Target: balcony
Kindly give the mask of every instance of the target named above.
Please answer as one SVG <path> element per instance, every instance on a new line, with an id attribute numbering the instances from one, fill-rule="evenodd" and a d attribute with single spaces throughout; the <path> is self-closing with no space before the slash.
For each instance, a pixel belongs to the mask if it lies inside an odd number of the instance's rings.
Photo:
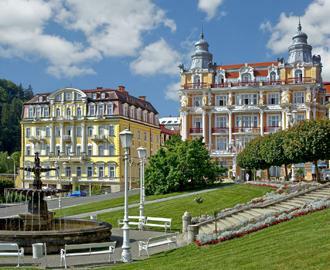
<path id="1" fill-rule="evenodd" d="M 54 161 L 63 162 L 80 162 L 88 159 L 86 155 L 75 155 L 77 156 L 71 155 L 73 156 L 67 155 L 63 155 L 65 156 L 51 156 L 49 157 L 49 161 L 51 161 L 56 162 Z"/>
<path id="2" fill-rule="evenodd" d="M 106 142 L 107 140 L 107 139 L 106 135 L 94 135 L 92 138 L 92 139 L 95 143 L 99 143 Z"/>
<path id="3" fill-rule="evenodd" d="M 266 126 L 268 127 L 264 127 L 264 132 L 267 133 L 271 133 L 276 132 L 281 130 L 283 129 L 279 126 Z"/>
<path id="4" fill-rule="evenodd" d="M 227 134 L 229 130 L 227 127 L 215 127 L 213 128 L 212 129 L 212 133 L 218 133 Z"/>
<path id="5" fill-rule="evenodd" d="M 68 144 L 71 143 L 71 136 L 69 135 L 64 135 L 63 137 L 63 141 Z"/>
<path id="6" fill-rule="evenodd" d="M 181 86 L 184 89 L 195 89 L 214 88 L 218 88 L 239 87 L 246 87 L 250 86 L 254 87 L 259 86 L 280 85 L 285 84 L 303 84 L 316 83 L 315 79 L 311 77 L 304 77 L 300 78 L 296 77 L 298 78 L 289 78 L 286 80 L 273 80 L 257 81 L 255 80 L 242 82 L 244 81 L 232 82 L 216 83 L 212 84 L 206 83 L 188 83 Z"/>
<path id="7" fill-rule="evenodd" d="M 203 129 L 201 128 L 190 128 L 190 133 L 197 134 L 201 134 L 203 131 Z"/>
<path id="8" fill-rule="evenodd" d="M 36 143 L 46 141 L 46 137 L 43 135 L 39 135 L 37 136 L 32 136 L 28 138 L 29 141 L 33 143 Z"/>
<path id="9" fill-rule="evenodd" d="M 232 133 L 242 133 L 255 134 L 259 134 L 260 132 L 260 127 L 234 127 L 232 131 L 234 132 Z"/>

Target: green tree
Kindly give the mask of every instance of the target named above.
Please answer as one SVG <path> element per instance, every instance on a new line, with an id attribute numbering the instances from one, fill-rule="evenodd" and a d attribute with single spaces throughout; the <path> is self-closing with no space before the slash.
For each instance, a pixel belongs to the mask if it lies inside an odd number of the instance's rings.
<path id="1" fill-rule="evenodd" d="M 183 141 L 178 137 L 175 136 L 170 139 L 156 154 L 151 157 L 146 168 L 145 179 L 146 183 L 145 184 L 147 194 L 160 194 L 197 188 L 206 186 L 214 183 L 218 176 L 227 169 L 218 166 L 212 161 L 206 148 L 201 139 L 189 141 Z"/>

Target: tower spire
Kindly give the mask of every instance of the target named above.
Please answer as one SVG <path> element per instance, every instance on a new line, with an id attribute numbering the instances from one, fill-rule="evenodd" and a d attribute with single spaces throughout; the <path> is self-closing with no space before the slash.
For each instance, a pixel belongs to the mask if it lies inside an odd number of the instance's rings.
<path id="1" fill-rule="evenodd" d="M 302 28 L 300 19 L 300 15 L 299 17 L 299 21 L 297 29 L 299 32 L 303 29 Z"/>
<path id="2" fill-rule="evenodd" d="M 202 29 L 200 37 L 202 39 L 204 39 L 204 34 L 203 27 L 203 23 L 202 25 Z"/>

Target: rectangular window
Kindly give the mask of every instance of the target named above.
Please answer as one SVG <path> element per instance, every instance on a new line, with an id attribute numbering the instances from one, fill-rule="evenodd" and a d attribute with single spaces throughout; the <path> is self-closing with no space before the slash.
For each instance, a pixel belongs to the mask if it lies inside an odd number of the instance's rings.
<path id="1" fill-rule="evenodd" d="M 31 129 L 30 128 L 26 128 L 26 138 L 30 138 L 31 134 Z"/>
<path id="2" fill-rule="evenodd" d="M 277 127 L 279 126 L 280 116 L 278 115 L 269 115 L 268 118 L 268 126 L 271 127 Z"/>
<path id="3" fill-rule="evenodd" d="M 258 96 L 257 94 L 239 94 L 241 95 L 237 95 L 236 104 L 237 105 L 255 105 L 257 104 L 257 100 Z"/>
<path id="4" fill-rule="evenodd" d="M 115 178 L 115 165 L 110 165 L 109 168 L 109 178 Z"/>
<path id="5" fill-rule="evenodd" d="M 70 145 L 66 145 L 65 149 L 66 151 L 65 152 L 68 157 L 70 155 L 70 151 L 71 147 Z"/>
<path id="6" fill-rule="evenodd" d="M 87 154 L 88 156 L 92 156 L 92 145 L 88 145 Z"/>
<path id="7" fill-rule="evenodd" d="M 98 129 L 99 135 L 102 136 L 104 135 L 104 127 L 103 126 L 99 126 Z"/>
<path id="8" fill-rule="evenodd" d="M 98 176 L 99 178 L 103 178 L 104 176 L 104 168 L 105 167 L 101 166 L 97 169 L 99 169 L 98 172 Z"/>
<path id="9" fill-rule="evenodd" d="M 56 137 L 60 137 L 61 133 L 60 131 L 60 127 L 55 127 L 55 135 Z"/>
<path id="10" fill-rule="evenodd" d="M 94 116 L 95 114 L 95 105 L 89 105 L 89 114 L 90 116 Z"/>
<path id="11" fill-rule="evenodd" d="M 81 137 L 82 135 L 82 128 L 80 127 L 76 127 L 76 135 L 77 137 Z"/>
<path id="12" fill-rule="evenodd" d="M 56 146 L 56 152 L 57 156 L 60 156 L 60 146 L 58 146 L 60 145 Z"/>
<path id="13" fill-rule="evenodd" d="M 93 168 L 90 166 L 88 166 L 87 169 L 87 177 L 92 177 L 93 173 Z"/>
<path id="14" fill-rule="evenodd" d="M 115 154 L 115 146 L 112 144 L 110 144 L 109 147 L 109 156 L 114 156 Z"/>
<path id="15" fill-rule="evenodd" d="M 44 107 L 44 117 L 49 117 L 49 108 L 48 107 Z"/>
<path id="16" fill-rule="evenodd" d="M 50 137 L 50 127 L 46 127 L 46 137 Z"/>
<path id="17" fill-rule="evenodd" d="M 66 92 L 65 95 L 65 100 L 68 101 L 72 100 L 72 96 L 70 92 Z"/>
<path id="18" fill-rule="evenodd" d="M 109 128 L 109 136 L 114 136 L 115 134 L 114 130 L 114 126 L 112 125 L 111 125 L 107 128 Z"/>
<path id="19" fill-rule="evenodd" d="M 112 115 L 113 113 L 113 105 L 114 104 L 110 103 L 108 104 L 107 105 L 107 115 Z"/>
<path id="20" fill-rule="evenodd" d="M 26 146 L 26 156 L 30 156 L 31 154 L 31 147 L 30 146 Z"/>
<path id="21" fill-rule="evenodd" d="M 292 103 L 299 104 L 304 103 L 304 92 L 295 92 L 294 95 L 294 102 Z"/>
<path id="22" fill-rule="evenodd" d="M 224 151 L 226 151 L 228 148 L 228 141 L 227 137 L 217 137 L 216 144 L 217 150 Z"/>
<path id="23" fill-rule="evenodd" d="M 268 95 L 268 104 L 273 105 L 278 105 L 279 103 L 279 93 L 271 93 L 269 94 Z"/>
<path id="24" fill-rule="evenodd" d="M 51 146 L 47 145 L 45 147 L 46 156 L 48 156 L 50 152 L 50 147 Z"/>
<path id="25" fill-rule="evenodd" d="M 202 105 L 202 96 L 193 96 L 193 107 L 201 107 Z"/>
<path id="26" fill-rule="evenodd" d="M 298 122 L 306 120 L 305 119 L 305 114 L 297 114 L 296 117 L 296 121 Z"/>
<path id="27" fill-rule="evenodd" d="M 216 116 L 215 121 L 215 127 L 218 128 L 226 128 L 227 126 L 227 116 L 218 116 L 220 115 Z"/>
<path id="28" fill-rule="evenodd" d="M 194 117 L 193 120 L 193 128 L 202 128 L 202 118 L 200 117 Z"/>
<path id="29" fill-rule="evenodd" d="M 99 104 L 98 107 L 98 115 L 103 116 L 104 114 L 104 105 L 103 104 Z"/>
<path id="30" fill-rule="evenodd" d="M 40 136 L 40 128 L 38 126 L 36 129 L 36 136 Z"/>
<path id="31" fill-rule="evenodd" d="M 216 106 L 226 106 L 227 104 L 227 95 L 218 95 L 220 96 L 216 96 Z"/>
<path id="32" fill-rule="evenodd" d="M 66 177 L 71 177 L 71 167 L 66 167 L 65 169 L 65 173 Z"/>
<path id="33" fill-rule="evenodd" d="M 93 136 L 93 127 L 89 127 L 88 126 L 87 131 L 89 137 Z"/>
<path id="34" fill-rule="evenodd" d="M 147 141 L 147 134 L 148 133 L 144 132 L 144 141 Z"/>
<path id="35" fill-rule="evenodd" d="M 34 109 L 31 105 L 29 108 L 28 115 L 29 118 L 33 118 L 34 113 Z"/>
<path id="36" fill-rule="evenodd" d="M 81 146 L 79 145 L 77 145 L 76 149 L 76 153 L 79 157 L 81 154 Z"/>
<path id="37" fill-rule="evenodd" d="M 99 156 L 104 156 L 104 145 L 99 145 L 98 149 L 99 153 L 98 152 Z"/>
<path id="38" fill-rule="evenodd" d="M 77 177 L 81 177 L 81 167 L 77 167 L 76 170 L 76 175 Z"/>

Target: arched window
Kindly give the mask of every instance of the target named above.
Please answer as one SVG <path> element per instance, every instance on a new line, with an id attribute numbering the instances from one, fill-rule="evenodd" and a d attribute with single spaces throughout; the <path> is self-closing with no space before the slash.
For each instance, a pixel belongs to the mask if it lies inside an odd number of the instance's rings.
<path id="1" fill-rule="evenodd" d="M 295 82 L 302 82 L 303 77 L 302 72 L 302 70 L 298 69 L 296 70 L 295 71 Z"/>
<path id="2" fill-rule="evenodd" d="M 273 70 L 270 74 L 270 81 L 272 82 L 276 81 L 276 74 Z"/>
<path id="3" fill-rule="evenodd" d="M 79 106 L 77 109 L 77 118 L 81 118 L 81 109 Z"/>
<path id="4" fill-rule="evenodd" d="M 67 117 L 70 117 L 71 115 L 71 109 L 69 108 L 67 108 L 66 113 Z"/>
<path id="5" fill-rule="evenodd" d="M 241 78 L 242 82 L 250 82 L 252 80 L 251 75 L 252 74 L 247 73 L 243 73 L 245 74 L 242 74 Z"/>
<path id="6" fill-rule="evenodd" d="M 224 84 L 224 76 L 220 74 L 216 77 L 216 83 L 219 84 Z"/>
<path id="7" fill-rule="evenodd" d="M 194 88 L 199 88 L 201 84 L 201 80 L 199 75 L 194 75 L 193 78 L 193 84 Z"/>
<path id="8" fill-rule="evenodd" d="M 59 117 L 60 117 L 61 113 L 60 109 L 58 107 L 56 110 L 56 116 Z"/>

